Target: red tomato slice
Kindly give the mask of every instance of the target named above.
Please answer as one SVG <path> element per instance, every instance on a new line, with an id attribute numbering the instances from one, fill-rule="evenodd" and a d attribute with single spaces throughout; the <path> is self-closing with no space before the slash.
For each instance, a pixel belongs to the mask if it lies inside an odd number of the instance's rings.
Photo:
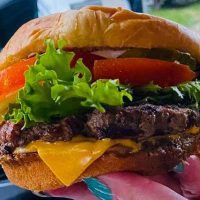
<path id="1" fill-rule="evenodd" d="M 28 69 L 28 66 L 34 64 L 36 58 L 34 57 L 24 60 L 22 60 L 19 62 L 12 65 L 5 69 L 0 72 L 0 96 L 6 95 L 14 91 L 19 89 L 24 86 L 25 80 L 24 76 L 24 72 Z"/>
<path id="2" fill-rule="evenodd" d="M 172 86 L 187 81 L 194 79 L 196 75 L 188 66 L 181 64 L 153 59 L 139 58 L 120 58 L 116 59 L 112 59 L 100 60 L 95 61 L 93 71 L 94 80 L 101 79 L 119 79 L 121 83 L 125 84 L 129 84 L 133 86 L 140 86 L 148 84 L 152 81 L 156 84 L 160 85 L 162 87 Z"/>
<path id="3" fill-rule="evenodd" d="M 0 72 L 0 99 L 3 99 L 5 95 L 11 94 L 10 93 L 18 90 L 22 87 L 23 87 L 25 82 L 24 73 L 28 68 L 28 66 L 34 64 L 34 63 L 36 60 L 35 56 L 31 58 L 24 60 L 19 61 L 21 62 L 16 63 L 1 71 Z M 83 59 L 83 63 L 89 68 L 92 69 L 93 65 L 94 65 L 94 61 L 99 59 L 103 59 L 102 57 L 95 55 L 92 54 L 88 52 L 76 52 L 71 64 L 72 68 L 73 67 L 78 59 L 81 58 Z"/>

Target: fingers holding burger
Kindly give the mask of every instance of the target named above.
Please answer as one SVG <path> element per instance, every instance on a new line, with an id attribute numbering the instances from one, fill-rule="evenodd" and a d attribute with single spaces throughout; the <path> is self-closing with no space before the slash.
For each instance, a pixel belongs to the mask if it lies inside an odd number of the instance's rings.
<path id="1" fill-rule="evenodd" d="M 140 14 L 121 9 L 91 6 L 75 11 L 69 11 L 33 20 L 22 26 L 10 40 L 0 55 L 0 95 L 2 121 L 0 129 L 1 162 L 8 177 L 12 182 L 24 188 L 35 191 L 50 191 L 67 186 L 68 187 L 87 178 L 95 177 L 116 172 L 135 172 L 141 175 L 158 175 L 173 171 L 174 167 L 196 153 L 199 140 L 199 121 L 200 83 L 198 79 L 198 74 L 200 58 L 200 37 L 196 34 L 181 26 L 167 20 L 145 14 Z"/>

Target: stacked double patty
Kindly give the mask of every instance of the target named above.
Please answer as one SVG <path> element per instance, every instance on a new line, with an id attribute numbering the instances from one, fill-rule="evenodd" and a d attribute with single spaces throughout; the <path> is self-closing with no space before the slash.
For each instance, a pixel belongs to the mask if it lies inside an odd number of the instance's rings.
<path id="1" fill-rule="evenodd" d="M 200 115 L 197 109 L 182 108 L 175 106 L 166 105 L 164 106 L 147 104 L 136 106 L 131 106 L 114 108 L 110 109 L 103 113 L 96 110 L 83 116 L 74 116 L 54 121 L 54 123 L 39 123 L 32 127 L 23 129 L 23 123 L 15 124 L 8 121 L 2 123 L 0 129 L 1 155 L 11 156 L 16 148 L 25 146 L 33 141 L 40 140 L 51 142 L 60 141 L 70 141 L 74 136 L 81 135 L 88 137 L 92 137 L 98 140 L 106 138 L 129 138 L 141 143 L 141 150 L 140 155 L 142 151 L 143 162 L 147 162 L 146 156 L 154 157 L 166 155 L 173 157 L 171 160 L 171 164 L 162 168 L 154 169 L 150 168 L 147 163 L 146 168 L 142 169 L 139 167 L 135 170 L 145 174 L 158 173 L 159 170 L 162 171 L 166 168 L 170 167 L 184 159 L 196 150 L 196 147 L 199 139 L 198 135 L 199 129 L 193 127 L 199 127 L 200 119 Z M 107 151 L 125 156 L 127 152 L 131 153 L 131 149 L 127 147 L 119 148 L 115 146 Z M 173 156 L 175 152 L 179 154 L 179 156 Z"/>
<path id="2" fill-rule="evenodd" d="M 98 143 L 105 138 L 111 138 L 110 144 L 116 139 L 129 139 L 129 143 L 135 141 L 140 148 L 135 151 L 124 143 L 111 146 L 105 151 L 101 148 L 101 155 L 88 166 L 78 173 L 70 184 L 80 181 L 83 177 L 95 177 L 100 175 L 117 171 L 135 171 L 144 174 L 159 174 L 163 172 L 170 171 L 178 164 L 189 156 L 196 153 L 199 140 L 200 119 L 198 106 L 199 102 L 198 94 L 193 95 L 200 83 L 194 81 L 198 70 L 197 63 L 200 63 L 199 43 L 200 39 L 197 35 L 174 23 L 166 20 L 151 16 L 120 9 L 97 7 L 92 7 L 74 11 L 69 11 L 33 21 L 22 27 L 10 41 L 0 56 L 0 67 L 6 70 L 13 64 L 21 65 L 25 62 L 29 62 L 34 52 L 40 54 L 36 60 L 40 62 L 48 73 L 44 74 L 38 62 L 27 70 L 31 74 L 18 89 L 21 95 L 19 100 L 8 103 L 17 103 L 19 113 L 22 117 L 20 122 L 16 112 L 9 114 L 10 120 L 2 122 L 0 129 L 0 160 L 10 180 L 22 187 L 40 191 L 56 189 L 67 185 L 57 172 L 63 171 L 69 175 L 77 170 L 71 169 L 67 172 L 58 166 L 56 156 L 60 156 L 58 151 L 67 155 L 61 148 L 51 148 L 55 144 L 50 143 L 50 151 L 45 159 L 41 157 L 38 149 L 31 151 L 26 151 L 27 145 L 37 140 L 49 142 L 66 141 L 65 145 L 71 144 L 70 142 L 74 137 L 79 135 L 84 136 L 84 142 L 88 138 L 93 138 L 92 145 Z M 36 81 L 39 88 L 45 82 L 51 86 L 57 86 L 48 82 L 48 74 L 52 78 L 52 70 L 58 77 L 58 83 L 65 88 L 76 85 L 73 91 L 80 94 L 74 97 L 76 101 L 65 96 L 65 92 L 60 95 L 65 101 L 70 100 L 71 105 L 67 107 L 58 107 L 63 103 L 58 96 L 54 99 L 60 90 L 52 95 L 47 95 L 47 102 L 40 93 L 45 92 L 43 87 L 38 91 L 31 82 L 36 76 L 46 75 L 42 81 Z M 108 93 L 102 89 L 98 98 L 89 99 L 87 95 L 82 97 L 78 89 L 77 78 L 79 83 L 83 83 L 88 86 L 89 92 L 93 92 L 92 85 L 102 79 L 106 79 L 107 83 L 119 78 L 120 86 L 115 83 L 114 88 L 119 96 L 118 103 L 113 105 L 109 96 L 110 88 Z M 89 61 L 91 57 L 98 56 L 103 57 L 98 52 L 103 50 L 105 56 L 102 61 L 89 62 L 92 66 L 85 64 L 91 71 L 92 77 L 88 78 L 89 70 L 79 66 L 78 75 L 72 71 L 68 62 L 68 71 L 62 68 L 67 61 L 63 57 L 68 57 L 66 50 L 78 52 Z M 141 93 L 136 93 L 135 86 L 142 87 L 152 81 L 157 85 L 154 89 L 160 87 L 162 91 L 172 86 L 176 97 L 180 97 L 181 101 L 171 101 L 170 95 L 163 100 L 162 94 L 166 95 L 166 91 L 159 93 L 159 101 L 148 101 L 148 99 L 157 100 L 157 91 L 154 96 L 149 95 L 141 97 Z M 69 114 L 76 102 L 80 103 L 79 97 L 83 100 L 81 105 L 83 109 L 87 107 L 86 112 Z M 187 84 L 183 81 L 192 83 L 193 87 L 186 86 L 184 91 L 178 88 L 177 84 Z M 50 41 L 46 53 L 44 42 L 50 38 L 55 44 L 55 49 Z M 32 116 L 26 121 L 32 122 L 31 126 L 23 126 L 27 116 Z M 109 52 L 113 55 L 122 50 L 122 54 L 115 57 L 109 57 Z M 48 64 L 50 59 L 54 64 L 54 55 L 56 63 L 54 67 Z M 60 39 L 67 39 L 66 44 L 61 45 Z M 121 91 L 125 93 L 124 100 L 120 99 Z M 70 160 L 74 166 L 79 163 L 74 160 Z M 51 161 L 50 165 L 46 165 L 46 160 Z M 107 104 L 105 97 L 109 97 L 109 103 Z M 96 66 L 98 74 L 93 73 Z M 131 96 L 127 102 L 127 93 Z M 78 154 L 80 149 L 72 155 Z M 152 90 L 151 85 L 147 92 Z M 158 72 L 162 72 L 161 78 Z M 55 155 L 53 160 L 51 154 Z M 30 92 L 30 87 L 34 92 Z M 134 91 L 129 93 L 129 89 Z M 166 80 L 162 81 L 166 76 Z"/>

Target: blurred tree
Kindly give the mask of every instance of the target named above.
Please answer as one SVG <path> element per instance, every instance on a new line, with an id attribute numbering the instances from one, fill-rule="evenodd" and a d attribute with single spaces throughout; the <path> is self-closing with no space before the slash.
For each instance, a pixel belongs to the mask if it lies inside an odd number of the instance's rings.
<path id="1" fill-rule="evenodd" d="M 193 3 L 198 1 L 200 0 L 165 0 L 165 4 L 163 5 L 168 6 L 182 6 Z"/>
<path id="2" fill-rule="evenodd" d="M 166 0 L 154 0 L 154 7 L 158 9 L 160 8 L 165 1 Z"/>
<path id="3" fill-rule="evenodd" d="M 131 10 L 138 12 L 143 12 L 142 5 L 142 0 L 129 0 L 129 5 L 130 3 Z"/>

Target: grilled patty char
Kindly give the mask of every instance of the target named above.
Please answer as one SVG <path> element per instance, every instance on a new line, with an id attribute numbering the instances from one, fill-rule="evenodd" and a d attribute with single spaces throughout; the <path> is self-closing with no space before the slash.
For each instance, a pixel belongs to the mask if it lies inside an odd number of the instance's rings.
<path id="1" fill-rule="evenodd" d="M 123 108 L 116 108 L 103 113 L 96 110 L 92 113 L 88 114 L 87 119 L 85 126 L 87 135 L 94 137 L 98 139 L 106 138 L 130 138 L 138 140 L 142 140 L 154 135 L 161 135 L 171 133 L 183 133 L 187 129 L 194 126 L 200 127 L 200 115 L 198 111 L 187 108 L 180 108 L 176 106 L 163 106 L 148 104 L 136 106 L 131 106 Z"/>
<path id="2" fill-rule="evenodd" d="M 123 171 L 132 171 L 137 172 L 143 175 L 156 175 L 160 174 L 165 173 L 172 170 L 174 166 L 175 166 L 188 157 L 196 152 L 196 148 L 198 140 L 195 136 L 187 134 L 188 135 L 176 136 L 156 136 L 152 139 L 147 140 L 141 144 L 141 150 L 137 152 L 132 152 L 131 148 L 121 145 L 116 145 L 108 149 L 103 156 L 98 159 L 84 172 L 83 177 L 90 176 L 90 167 L 97 169 L 103 165 L 100 164 L 106 162 L 106 166 L 113 166 L 113 162 L 117 164 L 111 170 L 120 171 L 123 167 Z M 9 167 L 11 163 L 15 169 L 23 168 L 24 165 L 28 166 L 28 172 L 31 171 L 30 167 L 34 162 L 38 163 L 41 159 L 36 152 L 30 152 L 28 153 L 22 153 L 18 154 L 6 155 L 2 156 L 0 161 L 4 163 L 4 167 L 5 166 Z M 108 173 L 110 168 L 104 168 L 103 171 L 98 170 L 97 176 L 106 173 Z M 49 170 L 46 166 L 45 171 Z M 40 172 L 37 171 L 37 177 Z M 40 173 L 42 177 L 44 172 Z M 5 171 L 9 173 L 9 171 Z M 128 159 L 128 166 L 127 164 Z"/>
<path id="3" fill-rule="evenodd" d="M 80 133 L 80 126 L 83 125 L 78 119 L 74 117 L 69 117 L 71 118 L 65 118 L 53 123 L 39 123 L 36 125 L 32 127 L 23 129 L 23 125 L 22 123 L 16 124 L 13 123 L 8 121 L 4 122 L 1 124 L 0 131 L 0 154 L 9 154 L 13 152 L 13 151 L 16 147 L 20 147 L 26 145 L 32 141 L 41 140 L 49 142 L 62 141 L 68 141 L 72 139 L 72 137 L 79 133 Z"/>
<path id="4" fill-rule="evenodd" d="M 158 136 L 151 139 L 145 141 L 141 143 L 141 150 L 135 153 L 131 153 L 130 148 L 128 154 L 128 148 L 118 145 L 110 148 L 106 153 L 111 153 L 118 157 L 125 157 L 131 155 L 133 160 L 137 160 L 137 162 L 134 162 L 134 171 L 139 173 L 143 175 L 156 175 L 164 173 L 171 170 L 175 166 L 187 158 L 191 155 L 196 153 L 196 149 L 198 142 L 198 137 L 192 136 L 187 134 L 175 137 L 167 136 Z"/>
<path id="5" fill-rule="evenodd" d="M 0 146 L 1 144 L 0 154 L 11 154 L 16 147 L 20 147 L 26 145 L 32 141 L 39 140 L 52 142 L 57 141 L 70 141 L 74 135 L 80 134 L 98 139 L 109 138 L 130 138 L 138 141 L 142 141 L 154 136 L 172 133 L 184 134 L 187 129 L 195 126 L 200 127 L 200 115 L 198 111 L 187 108 L 180 108 L 176 106 L 160 106 L 148 104 L 138 106 L 131 106 L 123 108 L 113 108 L 103 113 L 96 111 L 96 110 L 88 114 L 83 118 L 75 117 L 66 118 L 50 124 L 46 123 L 39 123 L 33 127 L 22 129 L 23 124 L 14 124 L 11 122 L 4 122 L 0 128 Z"/>

